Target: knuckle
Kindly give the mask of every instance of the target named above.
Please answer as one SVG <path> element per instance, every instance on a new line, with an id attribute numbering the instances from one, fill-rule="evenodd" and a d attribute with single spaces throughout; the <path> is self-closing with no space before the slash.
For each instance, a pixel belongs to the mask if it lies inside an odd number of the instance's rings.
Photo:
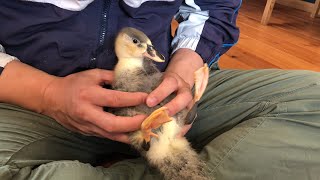
<path id="1" fill-rule="evenodd" d="M 101 79 L 102 75 L 101 70 L 99 69 L 90 69 L 92 70 L 88 70 L 87 73 L 88 78 L 95 80 L 97 80 Z"/>
<path id="2" fill-rule="evenodd" d="M 75 117 L 76 116 L 79 117 L 77 116 L 82 116 L 83 114 L 82 108 L 79 107 L 81 106 L 78 106 L 74 107 L 73 113 Z"/>
<path id="3" fill-rule="evenodd" d="M 180 103 L 178 102 L 177 101 L 177 97 L 176 97 L 173 99 L 165 105 L 168 109 L 172 110 L 177 108 L 177 105 L 178 107 Z"/>
<path id="4" fill-rule="evenodd" d="M 110 133 L 114 133 L 115 131 L 115 127 L 113 125 L 109 125 L 106 129 L 106 131 Z"/>
<path id="5" fill-rule="evenodd" d="M 134 98 L 130 101 L 134 102 L 139 103 L 141 104 L 146 102 L 146 100 L 147 96 L 145 96 L 142 94 L 136 94 L 132 97 Z"/>
<path id="6" fill-rule="evenodd" d="M 84 108 L 81 107 L 83 106 L 76 106 L 73 111 L 73 116 L 78 117 L 80 117 L 82 119 L 86 119 L 87 117 L 87 115 L 84 109 Z"/>
<path id="7" fill-rule="evenodd" d="M 99 75 L 101 74 L 101 70 L 99 69 L 92 69 L 92 73 Z"/>
<path id="8" fill-rule="evenodd" d="M 186 88 L 185 95 L 186 97 L 185 98 L 190 101 L 193 99 L 192 93 L 190 89 L 188 88 Z"/>
<path id="9" fill-rule="evenodd" d="M 173 85 L 177 85 L 178 83 L 177 79 L 175 77 L 171 76 L 167 76 L 165 79 L 167 83 L 169 83 Z"/>
<path id="10" fill-rule="evenodd" d="M 171 110 L 176 111 L 176 108 L 177 110 L 180 106 L 180 103 L 176 102 L 177 101 L 172 101 L 170 105 L 171 106 Z"/>
<path id="11" fill-rule="evenodd" d="M 183 80 L 182 82 L 182 86 L 190 90 L 191 93 L 191 88 L 190 84 L 189 84 Z"/>
<path id="12" fill-rule="evenodd" d="M 120 102 L 120 100 L 119 96 L 118 96 L 114 94 L 113 93 L 110 97 L 109 95 L 109 105 L 112 106 L 118 106 Z"/>
<path id="13" fill-rule="evenodd" d="M 90 122 L 91 123 L 90 117 L 89 117 L 88 113 L 83 113 L 81 117 L 81 120 L 85 122 Z"/>
<path id="14" fill-rule="evenodd" d="M 139 92 L 134 93 L 134 96 L 132 97 L 136 97 L 136 98 L 141 100 L 145 100 L 145 98 L 146 98 L 148 94 Z"/>
<path id="15" fill-rule="evenodd" d="M 86 88 L 83 88 L 79 89 L 79 91 L 78 96 L 80 100 L 87 99 L 88 97 L 88 90 Z"/>
<path id="16" fill-rule="evenodd" d="M 178 92 L 178 95 L 184 98 L 181 99 L 184 99 L 186 101 L 190 101 L 193 97 L 192 92 L 189 88 L 185 87 L 183 88 L 182 89 L 181 87 L 180 92 Z"/>
<path id="17" fill-rule="evenodd" d="M 170 107 L 168 106 L 170 114 L 173 115 L 174 115 L 178 112 L 180 108 L 179 109 L 179 104 L 175 103 L 172 103 Z"/>
<path id="18" fill-rule="evenodd" d="M 113 122 L 115 121 L 110 121 L 109 125 L 107 126 L 106 126 L 105 130 L 109 133 L 114 133 L 116 128 L 116 127 Z"/>
<path id="19" fill-rule="evenodd" d="M 103 79 L 103 78 L 105 74 L 103 73 L 105 72 L 99 69 L 94 69 L 96 70 L 95 74 L 97 79 Z"/>
<path id="20" fill-rule="evenodd" d="M 92 75 L 98 77 L 99 77 L 100 73 L 100 70 L 98 69 L 92 69 L 90 70 L 89 71 L 90 75 Z"/>

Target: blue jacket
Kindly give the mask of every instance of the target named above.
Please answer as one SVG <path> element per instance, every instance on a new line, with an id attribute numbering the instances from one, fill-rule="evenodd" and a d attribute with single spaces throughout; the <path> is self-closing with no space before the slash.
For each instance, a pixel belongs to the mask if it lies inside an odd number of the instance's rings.
<path id="1" fill-rule="evenodd" d="M 0 42 L 5 48 L 7 53 L 17 57 L 23 62 L 54 75 L 62 76 L 92 68 L 113 69 L 116 62 L 116 57 L 114 51 L 114 41 L 116 33 L 123 27 L 130 26 L 141 30 L 148 35 L 156 48 L 161 53 L 168 59 L 173 52 L 180 48 L 188 48 L 197 52 L 210 66 L 233 45 L 238 41 L 239 30 L 236 26 L 236 17 L 242 0 L 115 0 L 70 0 L 66 1 L 46 0 L 0 0 Z M 170 23 L 174 16 L 180 24 L 173 39 L 171 35 Z M 165 70 L 168 62 L 156 64 L 161 70 Z"/>

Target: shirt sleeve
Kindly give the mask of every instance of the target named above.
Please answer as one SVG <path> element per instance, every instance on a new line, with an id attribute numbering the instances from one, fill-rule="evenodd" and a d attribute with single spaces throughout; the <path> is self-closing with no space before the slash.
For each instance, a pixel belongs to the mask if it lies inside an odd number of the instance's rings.
<path id="1" fill-rule="evenodd" d="M 172 42 L 173 53 L 180 48 L 186 48 L 191 49 L 198 53 L 209 66 L 218 60 L 221 55 L 223 54 L 238 41 L 239 35 L 239 29 L 236 25 L 236 20 L 242 0 L 184 0 L 175 18 L 179 23 L 175 36 Z"/>
<path id="2" fill-rule="evenodd" d="M 10 62 L 14 60 L 19 60 L 16 57 L 12 56 L 9 55 L 5 53 L 5 51 L 4 47 L 0 44 L 0 76 L 5 66 Z"/>

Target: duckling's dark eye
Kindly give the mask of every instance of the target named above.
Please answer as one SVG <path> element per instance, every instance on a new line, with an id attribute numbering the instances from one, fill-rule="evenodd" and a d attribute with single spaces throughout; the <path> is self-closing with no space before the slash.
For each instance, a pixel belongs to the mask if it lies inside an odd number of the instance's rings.
<path id="1" fill-rule="evenodd" d="M 133 39 L 133 43 L 136 44 L 138 43 L 138 40 L 137 39 Z"/>

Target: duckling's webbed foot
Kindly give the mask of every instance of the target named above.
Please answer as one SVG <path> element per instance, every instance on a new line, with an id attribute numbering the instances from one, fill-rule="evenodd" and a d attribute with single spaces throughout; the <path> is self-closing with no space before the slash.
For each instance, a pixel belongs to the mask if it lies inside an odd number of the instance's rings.
<path id="1" fill-rule="evenodd" d="M 147 117 L 143 122 L 141 126 L 141 131 L 146 144 L 147 143 L 150 142 L 151 138 L 151 136 L 158 137 L 158 135 L 152 132 L 152 129 L 156 129 L 160 127 L 163 124 L 172 120 L 172 118 L 168 115 L 166 107 L 162 107 L 156 110 Z"/>

